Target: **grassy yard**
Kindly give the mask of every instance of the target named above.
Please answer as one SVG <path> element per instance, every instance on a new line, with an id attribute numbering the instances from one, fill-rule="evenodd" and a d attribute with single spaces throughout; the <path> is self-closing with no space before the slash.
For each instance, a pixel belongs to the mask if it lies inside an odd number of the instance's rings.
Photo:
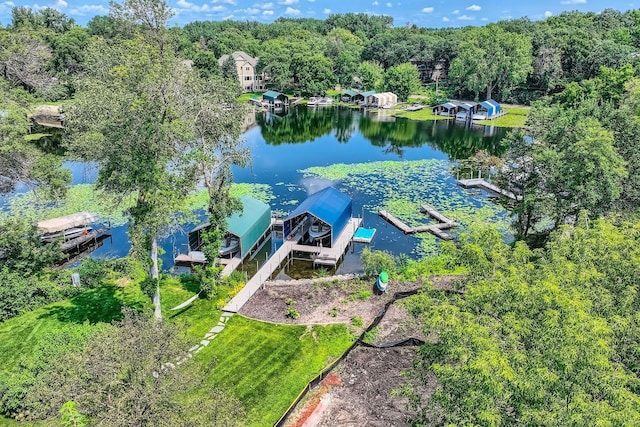
<path id="1" fill-rule="evenodd" d="M 279 419 L 310 380 L 346 350 L 355 339 L 346 325 L 316 326 L 311 327 L 280 325 L 256 321 L 237 315 L 230 319 L 225 330 L 196 356 L 195 362 L 201 364 L 203 373 L 212 387 L 223 386 L 239 398 L 247 410 L 246 423 L 253 426 L 271 425 Z M 63 327 L 79 327 L 86 322 L 93 324 L 119 319 L 123 304 L 142 308 L 151 306 L 150 299 L 141 292 L 137 281 L 120 281 L 84 292 L 68 300 L 57 302 L 0 323 L 0 372 L 12 369 L 23 354 L 29 353 L 47 333 Z M 188 337 L 198 342 L 220 319 L 219 301 L 229 290 L 211 300 L 198 299 L 188 306 L 173 313 L 170 309 L 192 297 L 199 289 L 199 284 L 184 277 L 164 277 L 161 284 L 161 298 L 163 313 L 167 320 L 186 325 Z M 0 425 L 47 425 L 49 424 L 17 423 L 0 417 Z M 195 390 L 199 394 L 207 391 Z"/>
<path id="2" fill-rule="evenodd" d="M 517 128 L 524 127 L 526 121 L 530 110 L 529 108 L 515 107 L 507 107 L 503 106 L 504 111 L 508 112 L 508 114 L 493 120 L 486 120 L 478 121 L 479 124 L 487 125 L 491 126 L 502 127 Z"/>
<path id="3" fill-rule="evenodd" d="M 180 310 L 172 311 L 171 309 L 177 306 L 190 298 L 199 291 L 199 283 L 185 278 L 170 277 L 163 279 L 161 286 L 161 301 L 162 311 L 165 318 L 171 321 L 185 325 L 187 329 L 187 336 L 197 341 L 201 340 L 204 336 L 212 327 L 216 325 L 220 317 L 221 311 L 216 308 L 216 298 L 209 300 L 205 298 L 199 298 L 188 306 Z"/>
<path id="4" fill-rule="evenodd" d="M 238 101 L 244 102 L 248 102 L 250 99 L 257 98 L 262 98 L 263 93 L 261 92 L 249 92 L 241 94 L 238 98 Z"/>
<path id="5" fill-rule="evenodd" d="M 438 120 L 450 120 L 453 118 L 433 114 L 431 107 L 426 107 L 421 110 L 415 111 L 407 111 L 403 109 L 398 109 L 393 112 L 393 116 L 397 117 L 405 118 L 419 121 Z"/>
<path id="6" fill-rule="evenodd" d="M 149 299 L 142 293 L 137 285 L 118 286 L 114 284 L 105 286 L 87 291 L 70 299 L 47 305 L 35 310 L 13 318 L 0 323 L 0 371 L 8 370 L 14 367 L 22 354 L 29 353 L 47 333 L 60 328 L 64 325 L 79 325 L 85 322 L 93 324 L 100 322 L 108 322 L 120 318 L 122 305 L 127 305 L 141 308 L 150 304 Z"/>
<path id="7" fill-rule="evenodd" d="M 273 425 L 284 413 L 310 380 L 332 361 L 339 357 L 352 343 L 355 338 L 349 332 L 346 325 L 315 326 L 311 327 L 301 326 L 279 325 L 256 321 L 237 315 L 232 317 L 224 331 L 217 337 L 197 357 L 205 365 L 205 361 L 215 359 L 218 363 L 208 373 L 209 383 L 225 387 L 235 394 L 243 403 L 247 412 L 246 423 L 251 426 L 260 426 Z"/>

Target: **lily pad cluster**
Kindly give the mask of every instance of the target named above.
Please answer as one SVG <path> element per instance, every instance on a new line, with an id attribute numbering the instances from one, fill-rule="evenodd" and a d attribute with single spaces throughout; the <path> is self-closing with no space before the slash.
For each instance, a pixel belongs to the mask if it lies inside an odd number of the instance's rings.
<path id="1" fill-rule="evenodd" d="M 336 164 L 324 167 L 313 167 L 300 171 L 305 176 L 314 176 L 339 181 L 352 196 L 364 195 L 365 203 L 363 207 L 373 213 L 383 208 L 411 226 L 430 224 L 434 221 L 420 211 L 420 206 L 425 203 L 431 205 L 450 219 L 460 223 L 459 227 L 452 229 L 451 233 L 455 235 L 465 231 L 473 222 L 490 222 L 499 228 L 507 240 L 512 238 L 509 232 L 509 218 L 505 209 L 486 195 L 475 192 L 471 193 L 457 185 L 449 169 L 449 161 L 430 159 L 413 161 L 384 161 L 350 164 Z M 434 236 L 425 233 L 416 235 L 421 241 L 416 250 L 417 255 L 427 255 L 437 252 L 438 242 Z"/>

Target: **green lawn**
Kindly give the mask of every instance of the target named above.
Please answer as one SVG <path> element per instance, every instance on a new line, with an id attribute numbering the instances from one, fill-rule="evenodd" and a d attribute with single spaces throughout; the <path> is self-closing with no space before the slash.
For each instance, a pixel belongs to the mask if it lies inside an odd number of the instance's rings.
<path id="1" fill-rule="evenodd" d="M 513 107 L 503 107 L 504 112 L 505 111 L 509 113 L 505 115 L 493 120 L 486 120 L 478 121 L 477 123 L 485 125 L 500 127 L 519 128 L 524 126 L 528 116 L 530 110 L 529 108 Z"/>
<path id="2" fill-rule="evenodd" d="M 85 322 L 93 324 L 100 322 L 109 322 L 121 316 L 121 308 L 124 304 L 141 308 L 150 304 L 148 298 L 144 296 L 137 285 L 125 286 L 109 285 L 87 291 L 70 299 L 47 305 L 35 310 L 7 320 L 0 324 L 0 371 L 8 370 L 14 367 L 21 355 L 31 352 L 46 333 L 53 331 L 64 325 L 79 325 Z"/>
<path id="3" fill-rule="evenodd" d="M 311 327 L 302 326 L 280 325 L 256 321 L 235 314 L 230 320 L 223 332 L 198 354 L 198 359 L 203 362 L 213 359 L 217 360 L 216 366 L 208 372 L 208 378 L 211 384 L 223 386 L 235 394 L 243 403 L 247 412 L 246 423 L 251 426 L 260 426 L 273 425 L 286 411 L 309 381 L 331 362 L 339 357 L 352 343 L 355 339 L 349 332 L 346 325 L 315 326 Z"/>
<path id="4" fill-rule="evenodd" d="M 415 111 L 407 111 L 403 109 L 398 109 L 394 111 L 393 115 L 396 117 L 406 118 L 408 119 L 420 121 L 437 120 L 449 120 L 453 118 L 449 117 L 443 116 L 433 114 L 431 107 L 426 107 L 421 110 Z"/>
<path id="5" fill-rule="evenodd" d="M 177 306 L 195 295 L 199 290 L 199 284 L 195 282 L 175 277 L 169 277 L 163 279 L 161 286 L 161 301 L 162 313 L 168 320 L 186 325 L 187 331 L 187 336 L 195 340 L 200 341 L 209 330 L 218 323 L 221 312 L 216 306 L 217 297 L 210 300 L 203 298 L 199 298 L 188 306 L 180 310 L 172 311 L 171 309 Z"/>
<path id="6" fill-rule="evenodd" d="M 255 98 L 262 98 L 262 92 L 248 92 L 242 94 L 238 97 L 238 101 L 244 102 L 248 102 L 250 99 Z"/>

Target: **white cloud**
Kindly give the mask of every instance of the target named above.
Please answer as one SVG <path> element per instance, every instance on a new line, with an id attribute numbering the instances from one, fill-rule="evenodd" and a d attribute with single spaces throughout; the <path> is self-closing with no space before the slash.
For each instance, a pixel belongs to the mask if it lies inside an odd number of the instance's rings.
<path id="1" fill-rule="evenodd" d="M 269 16 L 274 15 L 274 11 L 272 10 L 266 10 L 262 12 L 262 15 L 267 16 Z"/>
<path id="2" fill-rule="evenodd" d="M 553 16 L 553 13 L 550 11 L 546 11 L 545 10 L 544 15 L 546 18 Z"/>
<path id="3" fill-rule="evenodd" d="M 473 4 L 473 5 L 470 6 L 466 8 L 466 10 L 473 11 L 480 11 L 482 9 L 481 6 Z"/>
<path id="4" fill-rule="evenodd" d="M 576 4 L 585 4 L 588 2 L 585 0 L 564 0 L 560 2 L 562 3 L 560 4 L 565 4 L 569 5 Z"/>
<path id="5" fill-rule="evenodd" d="M 315 0 L 308 0 L 308 2 L 312 2 L 311 3 L 315 2 Z"/>
<path id="6" fill-rule="evenodd" d="M 459 10 L 455 10 L 451 13 L 455 15 L 460 13 L 460 11 Z"/>
<path id="7" fill-rule="evenodd" d="M 256 8 L 262 9 L 264 10 L 271 9 L 275 6 L 274 5 L 272 2 L 267 2 L 269 3 L 256 3 L 251 7 Z"/>
<path id="8" fill-rule="evenodd" d="M 234 15 L 230 15 L 223 17 L 222 20 L 232 20 L 234 17 Z"/>
<path id="9" fill-rule="evenodd" d="M 217 3 L 233 5 L 236 5 L 236 1 L 234 0 L 212 0 L 211 2 L 215 4 Z"/>
<path id="10" fill-rule="evenodd" d="M 295 8 L 287 7 L 284 13 L 287 15 L 298 15 L 300 14 L 300 10 Z"/>
<path id="11" fill-rule="evenodd" d="M 108 14 L 109 10 L 105 7 L 101 5 L 82 5 L 82 6 L 69 10 L 69 15 L 78 15 L 82 16 L 87 15 L 104 15 Z M 10 1 L 6 3 L 11 3 Z"/>
<path id="12" fill-rule="evenodd" d="M 52 7 L 59 8 L 64 8 L 68 6 L 68 3 L 64 0 L 57 0 L 54 6 Z"/>
<path id="13" fill-rule="evenodd" d="M 298 3 L 300 1 L 298 0 L 284 0 L 277 2 L 282 5 L 293 5 Z"/>
<path id="14" fill-rule="evenodd" d="M 378 1 L 374 1 L 372 4 L 373 6 L 377 6 L 379 4 Z"/>
<path id="15" fill-rule="evenodd" d="M 426 7 L 422 9 L 422 12 L 425 13 L 431 13 L 435 10 L 434 9 L 433 7 Z"/>
<path id="16" fill-rule="evenodd" d="M 326 7 L 323 11 L 324 14 L 330 14 L 332 12 L 331 9 L 327 8 Z"/>
<path id="17" fill-rule="evenodd" d="M 445 22 L 449 22 L 450 20 L 449 18 L 445 16 L 446 17 L 442 17 L 442 21 Z"/>
<path id="18" fill-rule="evenodd" d="M 244 9 L 238 9 L 233 11 L 236 13 L 242 13 L 250 15 L 255 15 L 260 13 L 260 10 L 257 8 L 248 8 Z M 183 0 L 179 0 L 181 1 Z"/>
<path id="19" fill-rule="evenodd" d="M 482 20 L 480 21 L 488 21 L 488 18 L 484 17 L 480 19 Z"/>
<path id="20" fill-rule="evenodd" d="M 394 6 L 393 5 L 391 2 L 387 2 L 386 5 L 386 6 L 390 8 Z"/>
<path id="21" fill-rule="evenodd" d="M 459 20 L 463 20 L 470 21 L 476 19 L 472 16 L 462 15 L 457 18 Z"/>

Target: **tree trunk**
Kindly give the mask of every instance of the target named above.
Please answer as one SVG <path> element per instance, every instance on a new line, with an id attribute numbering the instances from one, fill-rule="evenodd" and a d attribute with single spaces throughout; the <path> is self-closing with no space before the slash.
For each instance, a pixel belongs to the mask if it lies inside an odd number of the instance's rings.
<path id="1" fill-rule="evenodd" d="M 154 234 L 152 238 L 151 247 L 151 252 L 150 254 L 152 262 L 152 265 L 150 273 L 151 277 L 156 283 L 156 292 L 153 299 L 153 302 L 155 306 L 154 315 L 156 319 L 161 319 L 162 317 L 160 305 L 159 275 L 158 260 L 158 250 L 157 235 Z"/>
<path id="2" fill-rule="evenodd" d="M 492 83 L 488 83 L 487 86 L 487 91 L 486 98 L 487 100 L 492 99 L 492 93 L 493 85 Z"/>

